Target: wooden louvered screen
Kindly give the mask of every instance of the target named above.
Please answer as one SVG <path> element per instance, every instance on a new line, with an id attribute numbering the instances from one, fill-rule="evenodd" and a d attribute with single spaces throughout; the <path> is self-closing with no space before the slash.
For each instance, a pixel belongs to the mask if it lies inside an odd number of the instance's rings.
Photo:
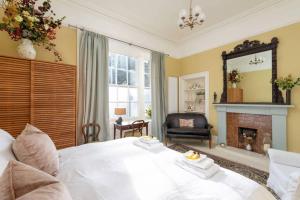
<path id="1" fill-rule="evenodd" d="M 26 123 L 30 122 L 30 65 L 30 61 L 26 60 L 22 60 L 13 58 L 4 57 L 0 57 L 0 128 L 5 130 L 12 134 L 15 138 L 24 128 Z"/>
<path id="2" fill-rule="evenodd" d="M 49 135 L 53 140 L 58 148 L 63 148 L 73 146 L 75 145 L 75 136 L 76 118 L 75 120 L 76 112 L 76 98 L 75 94 L 76 90 L 76 68 L 73 66 L 60 65 L 55 63 L 34 62 L 32 66 L 32 89 L 31 112 L 31 120 L 32 124 L 49 134 Z"/>
<path id="3" fill-rule="evenodd" d="M 16 136 L 24 129 L 26 123 L 30 123 L 37 127 L 48 134 L 54 142 L 58 149 L 76 145 L 76 67 L 62 64 L 37 61 L 5 57 L 0 57 L 0 128 L 6 130 Z"/>

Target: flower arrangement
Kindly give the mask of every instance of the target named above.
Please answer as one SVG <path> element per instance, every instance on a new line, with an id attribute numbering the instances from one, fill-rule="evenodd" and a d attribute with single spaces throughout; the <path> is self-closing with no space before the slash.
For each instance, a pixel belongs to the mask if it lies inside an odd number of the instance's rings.
<path id="1" fill-rule="evenodd" d="M 233 70 L 229 72 L 229 76 L 228 78 L 229 82 L 231 82 L 233 84 L 239 83 L 240 82 L 242 78 L 238 70 L 237 69 L 233 69 Z"/>
<path id="2" fill-rule="evenodd" d="M 12 40 L 17 41 L 23 39 L 27 39 L 31 41 L 35 44 L 39 46 L 44 46 L 48 50 L 54 53 L 57 61 L 61 61 L 62 58 L 59 52 L 55 49 L 56 45 L 52 42 L 56 37 L 56 33 L 57 29 L 61 28 L 62 22 L 65 18 L 65 17 L 58 19 L 54 19 L 55 14 L 51 8 L 51 0 L 47 0 L 43 1 L 41 5 L 37 6 L 38 0 L 3 0 L 2 7 L 4 11 L 4 17 L 2 18 L 2 22 L 0 22 L 0 30 L 8 33 Z"/>
<path id="3" fill-rule="evenodd" d="M 145 112 L 147 117 L 150 118 L 151 118 L 152 114 L 152 110 L 150 105 L 148 108 L 146 108 Z"/>
<path id="4" fill-rule="evenodd" d="M 291 104 L 291 91 L 296 85 L 300 85 L 300 77 L 294 80 L 294 79 L 291 74 L 286 77 L 281 77 L 275 80 L 275 84 L 277 84 L 280 89 L 285 90 L 286 90 L 286 104 Z"/>
<path id="5" fill-rule="evenodd" d="M 300 85 L 300 77 L 294 80 L 294 77 L 293 79 L 292 75 L 288 75 L 287 77 L 281 77 L 275 80 L 275 82 L 278 86 L 280 89 L 285 90 L 290 90 L 296 86 L 296 85 Z"/>

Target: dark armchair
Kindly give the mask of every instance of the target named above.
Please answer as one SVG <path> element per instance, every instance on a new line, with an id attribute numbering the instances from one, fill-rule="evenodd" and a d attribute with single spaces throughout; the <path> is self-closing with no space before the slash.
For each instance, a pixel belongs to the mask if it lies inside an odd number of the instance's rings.
<path id="1" fill-rule="evenodd" d="M 175 113 L 171 114 L 168 114 L 168 115 L 164 124 L 163 125 L 164 134 L 165 140 L 166 145 L 168 140 L 168 139 L 175 138 L 189 138 L 194 139 L 209 140 L 209 148 L 211 148 L 211 132 L 212 126 L 208 123 L 206 118 L 204 114 L 198 113 Z M 180 127 L 180 119 L 194 120 L 193 121 L 193 127 Z"/>

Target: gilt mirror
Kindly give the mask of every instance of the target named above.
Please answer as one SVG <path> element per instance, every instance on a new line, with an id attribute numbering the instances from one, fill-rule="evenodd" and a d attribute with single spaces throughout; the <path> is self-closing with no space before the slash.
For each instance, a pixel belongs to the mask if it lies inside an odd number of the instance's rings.
<path id="1" fill-rule="evenodd" d="M 247 41 L 235 47 L 234 50 L 228 53 L 224 52 L 222 53 L 223 63 L 223 91 L 221 99 L 221 103 L 270 103 L 279 104 L 284 103 L 281 94 L 274 82 L 277 77 L 277 52 L 278 40 L 277 38 L 273 38 L 270 43 L 266 44 L 258 41 Z"/>

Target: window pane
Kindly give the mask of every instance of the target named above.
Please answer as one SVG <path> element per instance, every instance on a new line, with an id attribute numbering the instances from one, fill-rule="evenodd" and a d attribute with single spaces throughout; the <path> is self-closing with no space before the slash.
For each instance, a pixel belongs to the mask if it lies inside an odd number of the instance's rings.
<path id="1" fill-rule="evenodd" d="M 109 103 L 109 117 L 112 118 L 116 118 L 118 117 L 114 115 L 115 108 L 117 108 L 117 104 L 115 103 Z"/>
<path id="2" fill-rule="evenodd" d="M 137 80 L 137 75 L 136 74 L 138 73 L 129 71 L 128 73 L 129 85 L 132 86 L 136 86 L 136 81 L 137 83 L 136 78 Z"/>
<path id="3" fill-rule="evenodd" d="M 145 74 L 144 77 L 144 86 L 147 87 L 151 87 L 150 82 L 150 74 Z"/>
<path id="4" fill-rule="evenodd" d="M 109 89 L 109 99 L 110 103 L 112 101 L 117 101 L 117 87 L 114 87 L 110 86 Z"/>
<path id="5" fill-rule="evenodd" d="M 127 64 L 128 66 L 127 60 L 127 56 L 119 55 L 118 58 L 118 69 L 123 69 L 127 70 Z"/>
<path id="6" fill-rule="evenodd" d="M 109 84 L 116 84 L 116 69 L 114 69 L 110 68 L 109 71 Z"/>
<path id="7" fill-rule="evenodd" d="M 117 84 L 120 85 L 127 85 L 127 75 L 126 71 L 120 70 L 118 70 L 117 73 Z"/>
<path id="8" fill-rule="evenodd" d="M 147 102 L 151 102 L 151 90 L 149 89 L 144 89 L 144 101 Z"/>
<path id="9" fill-rule="evenodd" d="M 130 102 L 134 101 L 138 101 L 138 92 L 137 88 L 130 88 L 129 91 L 129 101 L 132 101 Z"/>
<path id="10" fill-rule="evenodd" d="M 130 70 L 134 70 L 135 72 L 136 68 L 136 60 L 134 58 L 130 57 L 129 59 L 129 63 L 128 68 Z"/>
<path id="11" fill-rule="evenodd" d="M 138 104 L 136 103 L 130 103 L 129 106 L 129 117 L 134 118 L 132 117 L 137 117 L 138 115 Z"/>
<path id="12" fill-rule="evenodd" d="M 144 64 L 144 69 L 145 73 L 151 73 L 150 68 L 150 66 L 149 61 L 145 61 Z"/>
<path id="13" fill-rule="evenodd" d="M 117 58 L 115 54 L 110 54 L 109 57 L 109 67 L 114 68 L 116 67 L 116 64 Z"/>
<path id="14" fill-rule="evenodd" d="M 128 94 L 128 88 L 119 87 L 118 90 L 118 101 L 121 102 L 127 102 L 129 101 Z"/>

